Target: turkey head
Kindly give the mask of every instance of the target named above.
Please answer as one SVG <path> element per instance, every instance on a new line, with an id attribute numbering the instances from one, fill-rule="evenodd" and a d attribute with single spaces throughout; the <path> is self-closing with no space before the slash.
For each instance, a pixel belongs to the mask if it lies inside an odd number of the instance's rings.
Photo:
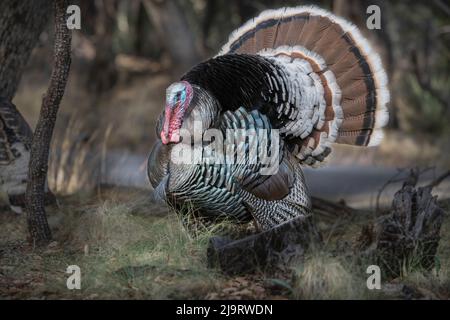
<path id="1" fill-rule="evenodd" d="M 164 111 L 161 115 L 157 127 L 157 133 L 161 139 L 161 142 L 166 145 L 171 144 L 176 144 L 182 141 L 189 143 L 201 141 L 204 131 L 214 126 L 220 109 L 216 99 L 207 91 L 186 81 L 172 83 L 166 90 L 166 103 Z"/>

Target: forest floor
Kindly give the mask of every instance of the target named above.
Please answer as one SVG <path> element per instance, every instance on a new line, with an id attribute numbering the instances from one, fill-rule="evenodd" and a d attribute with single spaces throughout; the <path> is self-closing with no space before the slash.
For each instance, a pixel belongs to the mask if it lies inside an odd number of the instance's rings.
<path id="1" fill-rule="evenodd" d="M 367 274 L 361 268 L 357 268 L 348 253 L 362 226 L 373 221 L 374 215 L 370 211 L 356 216 L 342 216 L 338 220 L 316 215 L 315 219 L 325 242 L 325 247 L 311 251 L 303 263 L 291 266 L 291 271 L 283 274 L 266 274 L 262 272 L 245 276 L 225 276 L 217 270 L 207 268 L 206 257 L 206 248 L 210 237 L 218 232 L 219 228 L 207 228 L 194 235 L 186 231 L 179 219 L 165 208 L 149 202 L 148 192 L 132 189 L 117 188 L 98 189 L 92 194 L 79 194 L 60 198 L 58 209 L 51 207 L 48 211 L 50 224 L 54 234 L 54 241 L 44 249 L 35 249 L 27 242 L 26 217 L 1 210 L 0 221 L 0 298 L 5 299 L 450 299 L 450 216 L 446 214 L 441 233 L 441 240 L 436 259 L 436 268 L 428 272 L 406 266 L 401 277 L 388 281 L 382 281 L 382 290 L 368 290 L 366 286 Z M 81 290 L 68 290 L 66 283 L 69 276 L 66 272 L 68 265 L 78 265 L 81 270 Z M 449 213 L 450 202 L 441 203 Z"/>
<path id="2" fill-rule="evenodd" d="M 256 299 L 366 299 L 370 298 L 407 299 L 450 299 L 450 201 L 440 202 L 447 212 L 441 231 L 441 239 L 434 270 L 428 272 L 406 267 L 401 277 L 388 281 L 382 280 L 382 289 L 370 291 L 366 286 L 367 273 L 357 268 L 348 253 L 363 225 L 373 221 L 376 215 L 370 210 L 355 216 L 348 215 L 333 219 L 318 215 L 314 217 L 325 241 L 324 248 L 309 253 L 304 263 L 292 265 L 291 271 L 285 274 L 265 274 L 261 272 L 253 275 L 230 277 L 206 266 L 206 249 L 209 239 L 219 229 L 206 229 L 194 235 L 187 232 L 177 217 L 165 208 L 150 202 L 148 192 L 129 188 L 98 189 L 90 193 L 76 191 L 90 188 L 99 182 L 97 171 L 103 171 L 104 154 L 109 151 L 147 155 L 155 139 L 154 124 L 164 105 L 164 90 L 174 79 L 165 71 L 150 74 L 134 75 L 121 72 L 113 89 L 100 94 L 93 88 L 81 61 L 75 55 L 69 80 L 56 124 L 49 174 L 49 184 L 52 190 L 73 195 L 59 197 L 59 208 L 49 208 L 48 214 L 55 241 L 43 249 L 33 248 L 27 240 L 26 217 L 0 208 L 0 299 L 114 299 L 118 298 L 131 299 Z M 328 164 L 392 167 L 425 167 L 450 168 L 449 136 L 436 137 L 414 129 L 406 133 L 389 130 L 379 148 L 364 149 L 342 146 L 336 147 L 333 152 L 334 158 Z M 30 68 L 24 75 L 14 101 L 31 126 L 35 126 L 51 69 Z M 81 290 L 67 290 L 66 282 L 70 275 L 65 272 L 70 264 L 81 267 Z M 29 66 L 49 66 L 51 54 L 37 52 Z M 91 159 L 90 152 L 98 156 Z"/>

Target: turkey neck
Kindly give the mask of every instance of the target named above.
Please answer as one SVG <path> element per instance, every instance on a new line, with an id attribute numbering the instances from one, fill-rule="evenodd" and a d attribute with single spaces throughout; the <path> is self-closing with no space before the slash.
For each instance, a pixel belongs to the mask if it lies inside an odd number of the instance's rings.
<path id="1" fill-rule="evenodd" d="M 273 87 L 281 88 L 282 70 L 268 59 L 259 55 L 239 54 L 226 54 L 208 60 L 197 65 L 182 77 L 182 79 L 200 87 L 211 93 L 218 101 L 223 111 L 229 110 L 234 111 L 240 107 L 244 107 L 248 110 L 256 109 L 271 117 L 271 112 L 275 112 L 274 111 L 269 101 L 274 99 L 273 95 L 279 95 L 278 100 L 282 102 L 282 90 L 272 90 Z"/>

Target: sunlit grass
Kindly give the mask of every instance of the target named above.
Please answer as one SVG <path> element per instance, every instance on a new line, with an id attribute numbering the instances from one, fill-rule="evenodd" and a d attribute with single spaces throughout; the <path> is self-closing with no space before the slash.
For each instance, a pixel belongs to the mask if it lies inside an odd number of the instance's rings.
<path id="1" fill-rule="evenodd" d="M 78 196 L 61 199 L 61 207 L 55 211 L 49 211 L 49 219 L 55 242 L 41 250 L 27 246 L 26 218 L 17 215 L 1 218 L 1 229 L 7 231 L 0 236 L 1 261 L 0 296 L 10 298 L 147 299 L 207 298 L 211 293 L 225 292 L 221 297 L 225 296 L 231 279 L 215 269 L 207 268 L 206 250 L 210 237 L 235 229 L 228 221 L 210 226 L 175 215 L 173 211 L 152 203 L 146 192 L 122 194 L 118 191 L 101 191 L 92 199 L 85 199 L 80 207 Z M 323 234 L 325 242 L 323 246 L 312 248 L 303 259 L 291 265 L 286 273 L 274 275 L 261 272 L 256 275 L 261 283 L 276 283 L 283 288 L 283 297 L 291 299 L 365 299 L 394 298 L 383 291 L 391 282 L 404 284 L 431 297 L 445 299 L 449 297 L 450 279 L 450 221 L 446 217 L 441 233 L 442 239 L 437 253 L 438 266 L 429 272 L 416 268 L 412 264 L 396 279 L 381 278 L 382 290 L 368 290 L 366 269 L 373 261 L 356 261 L 354 256 L 349 255 L 348 247 L 353 241 L 362 221 L 339 225 L 338 230 L 332 227 Z M 68 290 L 66 286 L 67 277 L 66 270 L 69 265 L 79 265 L 82 274 L 81 290 Z M 251 278 L 246 278 L 249 286 L 253 286 Z M 196 225 L 197 231 L 192 233 L 191 226 Z M 267 288 L 267 297 L 271 294 Z"/>
<path id="2" fill-rule="evenodd" d="M 368 291 L 365 287 L 365 280 L 363 276 L 358 274 L 342 261 L 338 258 L 332 257 L 322 252 L 315 252 L 306 258 L 305 262 L 294 267 L 293 297 L 297 299 L 362 299 L 366 296 Z"/>
<path id="3" fill-rule="evenodd" d="M 175 214 L 171 213 L 164 217 L 154 218 L 150 216 L 133 215 L 132 207 L 122 204 L 112 204 L 106 201 L 101 206 L 83 214 L 74 225 L 69 242 L 76 247 L 82 247 L 85 254 L 80 263 L 85 264 L 84 268 L 90 270 L 85 280 L 85 286 L 88 293 L 119 295 L 123 294 L 130 295 L 136 298 L 163 298 L 192 297 L 192 295 L 205 296 L 210 290 L 215 288 L 218 277 L 214 271 L 206 268 L 205 257 L 207 242 L 213 231 L 206 228 L 201 232 L 193 235 L 188 232 Z"/>

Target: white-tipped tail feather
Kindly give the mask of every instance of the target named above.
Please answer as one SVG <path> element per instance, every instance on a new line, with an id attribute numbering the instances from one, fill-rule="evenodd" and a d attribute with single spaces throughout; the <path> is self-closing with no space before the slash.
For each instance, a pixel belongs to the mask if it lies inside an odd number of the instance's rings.
<path id="1" fill-rule="evenodd" d="M 388 111 L 386 106 L 390 99 L 388 87 L 388 80 L 379 56 L 355 25 L 327 11 L 314 6 L 302 6 L 298 7 L 264 11 L 257 17 L 249 21 L 231 34 L 229 40 L 222 48 L 219 54 L 238 53 L 257 54 L 274 57 L 290 56 L 290 63 L 295 60 L 306 60 L 316 75 L 310 77 L 320 82 L 327 107 L 318 109 L 321 113 L 306 137 L 300 141 L 296 141 L 298 153 L 297 157 L 306 163 L 311 164 L 322 161 L 330 152 L 331 142 L 365 146 L 375 146 L 381 142 L 383 135 L 382 129 L 388 121 Z M 289 124 L 289 129 L 302 128 L 294 124 Z M 316 118 L 297 120 L 302 122 L 316 120 Z"/>

